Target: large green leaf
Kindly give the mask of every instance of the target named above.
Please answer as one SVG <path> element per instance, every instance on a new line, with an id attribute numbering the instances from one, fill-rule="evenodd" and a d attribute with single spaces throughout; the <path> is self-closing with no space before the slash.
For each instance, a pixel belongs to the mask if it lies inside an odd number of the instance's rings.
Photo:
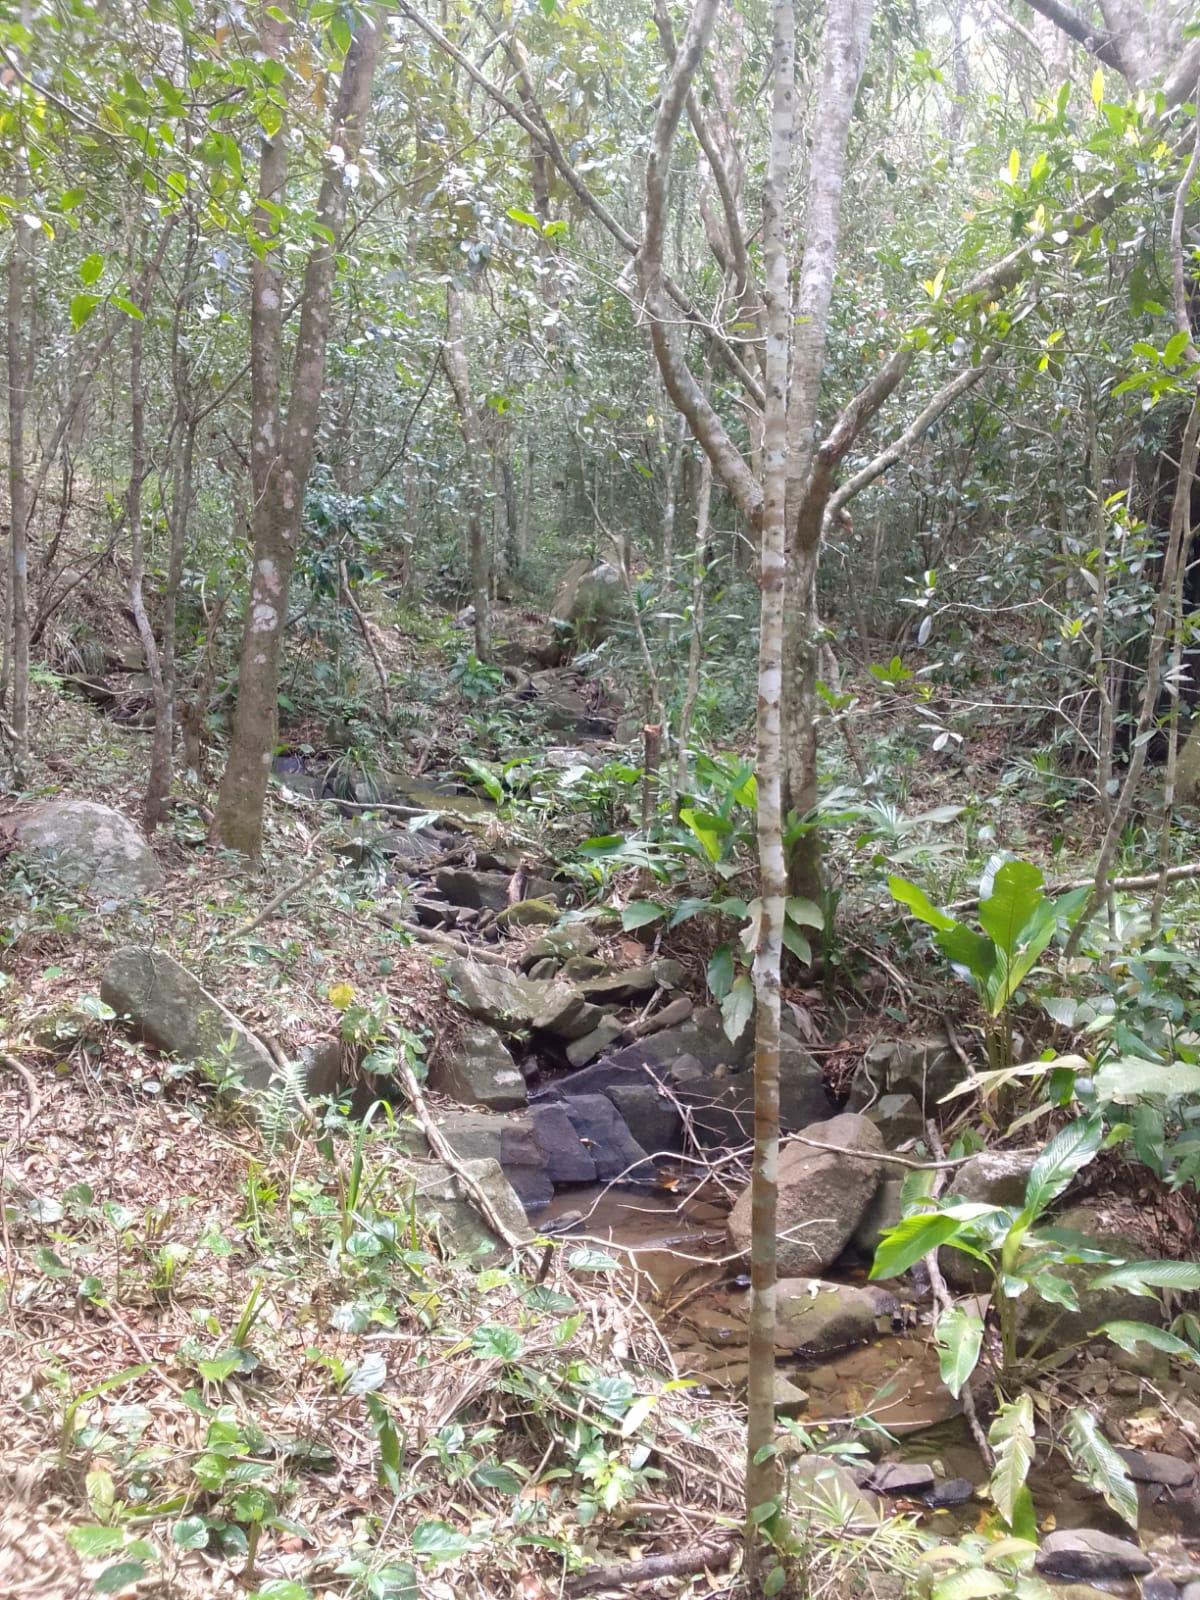
<path id="1" fill-rule="evenodd" d="M 935 1211 L 919 1212 L 903 1218 L 896 1226 L 884 1234 L 877 1248 L 870 1274 L 871 1279 L 896 1277 L 939 1245 L 951 1243 L 973 1222 L 1000 1209 L 989 1205 L 963 1202 Z"/>
<path id="2" fill-rule="evenodd" d="M 988 1436 L 995 1458 L 989 1489 L 992 1498 L 1005 1521 L 1011 1528 L 1017 1519 L 1021 1496 L 1034 1456 L 1034 1411 L 1031 1397 L 1024 1393 L 1016 1401 L 1000 1406 L 992 1423 Z"/>
<path id="3" fill-rule="evenodd" d="M 1047 904 L 1043 889 L 1043 875 L 1037 867 L 1027 862 L 1012 860 L 1004 863 L 995 874 L 990 895 L 979 902 L 978 915 L 980 925 L 1004 954 L 1011 958 L 1022 943 L 1022 933 L 1028 925 L 1032 925 L 1039 911 Z"/>
<path id="4" fill-rule="evenodd" d="M 961 1306 L 950 1306 L 939 1318 L 935 1328 L 935 1338 L 938 1346 L 939 1364 L 942 1380 L 956 1399 L 977 1365 L 983 1337 L 983 1322 L 980 1315 Z"/>
<path id="5" fill-rule="evenodd" d="M 966 968 L 984 992 L 988 992 L 997 970 L 998 952 L 991 940 L 962 924 L 956 924 L 949 929 L 934 933 L 935 943 L 952 964 Z"/>
<path id="6" fill-rule="evenodd" d="M 1083 1407 L 1074 1407 L 1068 1414 L 1064 1435 L 1066 1447 L 1080 1481 L 1100 1493 L 1115 1513 L 1136 1530 L 1138 1519 L 1137 1493 L 1123 1459 L 1102 1433 L 1093 1415 Z"/>
<path id="7" fill-rule="evenodd" d="M 1068 1186 L 1074 1177 L 1097 1153 L 1103 1140 L 1103 1125 L 1099 1115 L 1069 1123 L 1055 1135 L 1036 1160 L 1027 1180 L 1024 1211 L 1029 1220 L 1035 1220 Z"/>
<path id="8" fill-rule="evenodd" d="M 1118 1319 L 1105 1323 L 1093 1332 L 1103 1334 L 1122 1349 L 1133 1353 L 1138 1345 L 1143 1343 L 1166 1353 L 1194 1363 L 1200 1363 L 1200 1353 L 1193 1345 L 1164 1329 L 1138 1321 Z"/>
<path id="9" fill-rule="evenodd" d="M 958 926 L 954 919 L 938 909 L 918 886 L 907 880 L 892 874 L 888 880 L 889 891 L 897 902 L 907 906 L 919 920 L 939 931 L 948 931 Z"/>
<path id="10" fill-rule="evenodd" d="M 1106 1062 L 1095 1075 L 1095 1088 L 1098 1100 L 1120 1104 L 1130 1104 L 1144 1098 L 1176 1098 L 1186 1095 L 1200 1094 L 1200 1066 L 1183 1062 L 1161 1063 L 1148 1061 L 1134 1057 L 1122 1057 Z"/>
<path id="11" fill-rule="evenodd" d="M 1200 1263 L 1171 1260 L 1147 1260 L 1118 1265 L 1103 1272 L 1093 1280 L 1095 1288 L 1115 1287 L 1129 1290 L 1136 1294 L 1152 1296 L 1155 1289 L 1168 1288 L 1184 1291 L 1200 1290 Z"/>

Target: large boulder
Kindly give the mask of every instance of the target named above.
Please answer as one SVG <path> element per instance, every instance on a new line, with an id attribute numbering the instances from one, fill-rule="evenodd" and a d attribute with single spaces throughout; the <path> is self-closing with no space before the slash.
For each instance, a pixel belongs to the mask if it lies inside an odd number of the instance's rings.
<path id="1" fill-rule="evenodd" d="M 1083 1263 L 1053 1268 L 1054 1274 L 1070 1281 L 1080 1303 L 1077 1311 L 1040 1299 L 1031 1287 L 1017 1301 L 1021 1346 L 1036 1353 L 1086 1340 L 1106 1321 L 1129 1320 L 1161 1326 L 1165 1315 L 1158 1296 L 1137 1295 L 1120 1287 L 1094 1288 L 1094 1279 L 1106 1269 L 1101 1265 Z M 1130 1261 L 1145 1260 L 1147 1252 L 1137 1240 L 1122 1233 L 1100 1205 L 1084 1203 L 1065 1212 L 1037 1230 L 1062 1242 L 1100 1250 L 1114 1257 Z"/>
<path id="2" fill-rule="evenodd" d="M 418 1221 L 436 1227 L 449 1247 L 463 1253 L 472 1253 L 501 1244 L 459 1178 L 440 1162 L 413 1162 L 407 1171 Z M 495 1159 L 463 1160 L 463 1169 L 486 1195 L 496 1214 L 505 1224 L 510 1234 L 519 1239 L 528 1239 L 531 1234 L 522 1204 Z"/>
<path id="3" fill-rule="evenodd" d="M 563 1101 L 564 1108 L 578 1135 L 594 1162 L 598 1179 L 605 1182 L 617 1180 L 627 1183 L 650 1183 L 655 1181 L 657 1174 L 643 1147 L 634 1137 L 612 1100 L 603 1094 L 570 1097 Z"/>
<path id="4" fill-rule="evenodd" d="M 1043 1541 L 1035 1559 L 1036 1571 L 1049 1576 L 1089 1582 L 1122 1579 L 1148 1573 L 1154 1564 L 1135 1544 L 1099 1530 L 1080 1528 L 1052 1532 Z"/>
<path id="5" fill-rule="evenodd" d="M 525 1081 L 498 1032 L 487 1024 L 471 1022 L 464 1030 L 457 1043 L 434 1059 L 430 1069 L 429 1086 L 462 1104 L 500 1111 L 515 1109 L 525 1104 L 527 1097 Z"/>
<path id="6" fill-rule="evenodd" d="M 233 1077 L 244 1087 L 259 1090 L 267 1087 L 278 1072 L 270 1054 L 237 1017 L 170 956 L 162 952 L 130 947 L 117 951 L 106 968 L 101 983 L 101 999 L 130 1024 L 134 1031 L 155 1048 L 197 1066 L 224 1085 Z"/>
<path id="7" fill-rule="evenodd" d="M 492 1160 L 498 1163 L 527 1213 L 533 1213 L 550 1203 L 554 1192 L 545 1154 L 536 1137 L 533 1125 L 529 1118 L 514 1114 L 493 1114 L 463 1110 L 450 1113 L 439 1120 L 440 1131 L 459 1160 Z"/>
<path id="8" fill-rule="evenodd" d="M 966 1075 L 962 1061 L 944 1035 L 923 1038 L 878 1040 L 868 1048 L 852 1080 L 847 1108 L 854 1111 L 863 1110 L 887 1093 L 912 1095 L 925 1116 L 932 1116 L 938 1103 Z"/>
<path id="9" fill-rule="evenodd" d="M 84 800 L 65 799 L 43 803 L 17 820 L 15 835 L 19 851 L 44 863 L 58 880 L 71 887 L 84 889 L 104 899 L 132 900 L 157 890 L 162 884 L 162 871 L 139 829 L 121 813 L 106 805 Z"/>
<path id="10" fill-rule="evenodd" d="M 873 1156 L 884 1149 L 878 1129 L 865 1117 L 850 1112 L 804 1128 L 804 1136 L 834 1149 L 819 1149 L 793 1141 L 784 1146 L 779 1163 L 777 1223 L 777 1258 L 779 1272 L 785 1276 L 809 1276 L 829 1266 L 838 1257 L 854 1233 L 878 1186 L 881 1163 Z M 751 1237 L 751 1191 L 748 1185 L 731 1210 L 727 1226 L 731 1246 L 740 1254 L 749 1254 Z"/>
<path id="11" fill-rule="evenodd" d="M 571 564 L 563 575 L 550 609 L 551 620 L 569 625 L 579 643 L 589 647 L 597 644 L 607 637 L 622 608 L 623 596 L 620 574 L 615 566 L 607 562 L 583 558 Z"/>
<path id="12" fill-rule="evenodd" d="M 529 1028 L 547 1001 L 550 984 L 525 978 L 502 966 L 478 964 L 464 958 L 450 957 L 443 965 L 443 977 L 451 994 L 475 1019 L 489 1024 L 505 1034 L 519 1033 Z"/>

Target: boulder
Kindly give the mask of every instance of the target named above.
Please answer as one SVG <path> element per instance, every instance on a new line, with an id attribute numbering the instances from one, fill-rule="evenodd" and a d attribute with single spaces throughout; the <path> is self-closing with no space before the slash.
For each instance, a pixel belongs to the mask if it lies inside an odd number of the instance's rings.
<path id="1" fill-rule="evenodd" d="M 412 1162 L 406 1174 L 411 1184 L 416 1214 L 420 1222 L 437 1226 L 447 1243 L 457 1252 L 472 1253 L 501 1244 L 455 1175 L 440 1162 Z M 463 1161 L 463 1168 L 487 1195 L 497 1214 L 514 1236 L 522 1240 L 531 1237 L 526 1215 L 518 1197 L 495 1159 Z"/>
<path id="2" fill-rule="evenodd" d="M 1017 1208 L 1023 1206 L 1027 1179 L 1037 1157 L 1033 1152 L 985 1152 L 976 1155 L 959 1168 L 948 1189 L 947 1196 L 959 1200 Z"/>
<path id="3" fill-rule="evenodd" d="M 1132 1320 L 1161 1326 L 1165 1316 L 1158 1296 L 1140 1296 L 1119 1287 L 1099 1289 L 1092 1287 L 1093 1281 L 1105 1268 L 1092 1263 L 1055 1268 L 1055 1274 L 1072 1282 L 1081 1308 L 1075 1312 L 1039 1298 L 1031 1287 L 1018 1300 L 1021 1345 L 1026 1349 L 1039 1350 L 1050 1337 L 1056 1346 L 1085 1341 L 1103 1323 L 1112 1320 Z M 1071 1209 L 1038 1230 L 1063 1242 L 1098 1249 L 1122 1260 L 1144 1260 L 1146 1252 L 1139 1242 L 1118 1232 L 1101 1207 L 1084 1204 Z"/>
<path id="4" fill-rule="evenodd" d="M 1153 1563 L 1134 1543 L 1097 1530 L 1082 1528 L 1053 1532 L 1045 1537 L 1035 1559 L 1035 1570 L 1047 1576 L 1092 1582 L 1136 1576 L 1150 1572 Z"/>
<path id="5" fill-rule="evenodd" d="M 581 992 L 590 1000 L 603 1003 L 620 1003 L 644 1000 L 659 986 L 659 977 L 654 967 L 646 965 L 615 972 L 608 972 L 596 977 L 577 980 Z"/>
<path id="6" fill-rule="evenodd" d="M 619 571 L 611 563 L 583 558 L 569 566 L 561 579 L 550 609 L 551 620 L 570 625 L 578 642 L 586 647 L 593 647 L 608 637 L 623 605 L 623 588 Z"/>
<path id="7" fill-rule="evenodd" d="M 535 1136 L 531 1120 L 515 1114 L 493 1114 L 459 1110 L 440 1118 L 440 1130 L 460 1160 L 492 1160 L 497 1162 L 528 1214 L 548 1205 L 553 1196 L 553 1184 L 548 1173 L 546 1157 Z"/>
<path id="8" fill-rule="evenodd" d="M 274 1059 L 243 1023 L 174 959 L 164 953 L 130 946 L 112 956 L 101 981 L 101 998 L 145 1040 L 155 1048 L 196 1066 L 225 1087 L 232 1079 L 239 1086 L 254 1090 L 264 1090 L 278 1074 Z"/>
<path id="9" fill-rule="evenodd" d="M 879 1463 L 872 1472 L 865 1486 L 875 1493 L 892 1497 L 929 1495 L 935 1488 L 936 1478 L 933 1467 L 927 1463 L 915 1462 Z"/>
<path id="10" fill-rule="evenodd" d="M 571 1066 L 581 1067 L 604 1053 L 624 1032 L 624 1025 L 615 1017 L 601 1016 L 595 1027 L 587 1034 L 570 1042 L 565 1053 Z"/>
<path id="11" fill-rule="evenodd" d="M 961 1081 L 966 1071 L 956 1052 L 945 1037 L 939 1035 L 926 1038 L 879 1040 L 870 1046 L 852 1080 L 848 1109 L 861 1110 L 887 1092 L 911 1094 L 925 1115 L 932 1115 L 939 1100 Z"/>
<path id="12" fill-rule="evenodd" d="M 597 1179 L 597 1167 L 592 1155 L 584 1145 L 576 1125 L 568 1115 L 565 1104 L 559 1101 L 550 1101 L 532 1108 L 529 1118 L 536 1142 L 543 1155 L 548 1176 L 554 1185 L 592 1183 Z"/>
<path id="13" fill-rule="evenodd" d="M 777 1371 L 774 1376 L 774 1389 L 775 1411 L 778 1416 L 795 1416 L 806 1408 L 810 1398 L 808 1393 L 795 1384 L 783 1374 Z"/>
<path id="14" fill-rule="evenodd" d="M 885 1177 L 880 1183 L 875 1194 L 867 1207 L 853 1236 L 854 1247 L 865 1257 L 872 1260 L 883 1234 L 898 1224 L 902 1216 L 902 1195 L 904 1179 L 897 1177 Z"/>
<path id="15" fill-rule="evenodd" d="M 784 1148 L 779 1162 L 777 1259 L 779 1272 L 786 1276 L 810 1275 L 830 1265 L 849 1242 L 875 1192 L 880 1176 L 880 1163 L 870 1155 L 883 1149 L 878 1129 L 867 1118 L 850 1112 L 804 1128 L 804 1136 L 839 1148 L 825 1151 L 791 1141 Z M 731 1246 L 740 1254 L 749 1254 L 751 1227 L 751 1193 L 748 1185 L 730 1212 L 727 1226 Z M 843 1154 L 848 1150 L 863 1151 L 865 1155 Z"/>
<path id="16" fill-rule="evenodd" d="M 488 872 L 465 868 L 442 868 L 435 876 L 437 891 L 453 905 L 505 914 L 509 909 L 509 889 L 512 878 L 510 873 Z M 566 899 L 568 887 L 537 876 L 526 879 L 526 900 L 546 901 L 553 907 Z"/>
<path id="17" fill-rule="evenodd" d="M 140 829 L 120 812 L 93 801 L 66 799 L 42 803 L 17 819 L 14 833 L 19 852 L 40 862 L 65 886 L 84 889 L 105 900 L 135 900 L 160 888 L 163 874 Z"/>
<path id="18" fill-rule="evenodd" d="M 877 1506 L 859 1487 L 850 1471 L 827 1456 L 807 1453 L 787 1464 L 789 1514 L 793 1521 L 825 1533 L 867 1531 L 879 1527 L 880 1515 Z"/>
<path id="19" fill-rule="evenodd" d="M 477 1106 L 499 1111 L 515 1109 L 525 1104 L 527 1096 L 525 1081 L 497 1030 L 483 1023 L 469 1023 L 457 1043 L 436 1057 L 430 1066 L 429 1087 L 466 1106 Z"/>
<path id="20" fill-rule="evenodd" d="M 912 1094 L 889 1094 L 883 1096 L 865 1112 L 879 1129 L 886 1148 L 892 1151 L 924 1135 L 925 1129 L 920 1107 Z"/>
<path id="21" fill-rule="evenodd" d="M 464 958 L 450 957 L 444 963 L 443 976 L 453 997 L 478 1020 L 488 1023 L 505 1033 L 519 1033 L 529 1028 L 546 1001 L 550 985 L 522 977 L 503 967 L 477 964 Z"/>
<path id="22" fill-rule="evenodd" d="M 568 982 L 556 979 L 545 987 L 539 1008 L 530 1021 L 533 1027 L 562 1040 L 572 1041 L 585 1037 L 596 1029 L 604 1015 L 599 1007 L 588 1002 L 579 989 Z"/>
<path id="23" fill-rule="evenodd" d="M 1159 1485 L 1170 1488 L 1182 1488 L 1192 1484 L 1196 1476 L 1196 1468 L 1193 1463 L 1159 1451 L 1145 1451 L 1117 1446 L 1117 1452 L 1125 1462 L 1130 1476 L 1135 1482 Z"/>
<path id="24" fill-rule="evenodd" d="M 553 957 L 564 962 L 573 957 L 591 957 L 598 946 L 598 939 L 587 923 L 577 920 L 569 920 L 547 929 L 525 952 L 524 962 L 529 964 L 543 957 Z"/>
<path id="25" fill-rule="evenodd" d="M 776 1344 L 779 1350 L 799 1354 L 809 1359 L 869 1341 L 891 1331 L 892 1320 L 900 1306 L 893 1293 L 873 1285 L 860 1286 L 828 1282 L 817 1279 L 788 1277 L 778 1281 Z"/>
<path id="26" fill-rule="evenodd" d="M 606 1093 L 641 1146 L 652 1155 L 678 1149 L 682 1126 L 680 1115 L 669 1097 L 656 1085 L 648 1081 L 643 1084 L 612 1085 Z"/>
<path id="27" fill-rule="evenodd" d="M 520 927 L 545 926 L 554 924 L 561 910 L 554 900 L 547 898 L 526 898 L 509 905 L 497 916 L 498 924 L 505 927 Z"/>
<path id="28" fill-rule="evenodd" d="M 570 1097 L 563 1100 L 563 1106 L 576 1131 L 595 1164 L 596 1176 L 602 1183 L 618 1179 L 627 1183 L 642 1184 L 656 1181 L 657 1173 L 644 1148 L 634 1137 L 612 1101 L 603 1094 Z"/>

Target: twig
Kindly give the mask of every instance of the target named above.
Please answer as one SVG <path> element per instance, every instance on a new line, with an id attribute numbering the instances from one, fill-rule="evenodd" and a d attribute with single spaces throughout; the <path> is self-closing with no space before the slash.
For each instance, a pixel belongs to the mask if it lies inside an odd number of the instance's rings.
<path id="1" fill-rule="evenodd" d="M 287 886 L 271 899 L 258 915 L 236 933 L 234 937 L 242 938 L 246 937 L 271 918 L 291 896 L 308 887 L 323 875 L 329 868 L 331 864 L 329 860 L 324 860 L 308 873 Z"/>
<path id="2" fill-rule="evenodd" d="M 786 1135 L 784 1143 L 796 1143 L 820 1150 L 861 1160 L 894 1164 L 910 1170 L 921 1171 L 945 1171 L 955 1169 L 974 1159 L 974 1155 L 924 1162 L 914 1161 L 889 1152 L 843 1146 L 817 1141 L 798 1134 Z M 1015 1155 L 1034 1152 L 1010 1152 Z"/>
<path id="3" fill-rule="evenodd" d="M 1117 891 L 1124 891 L 1154 888 L 1160 883 L 1160 872 L 1108 879 L 1107 888 Z M 1094 882 L 1094 873 L 1084 878 L 1059 881 L 1045 886 L 1044 894 L 1055 895 L 1091 886 Z M 1200 878 L 1200 862 L 1192 862 L 1168 869 L 1163 880 L 1168 883 Z M 949 904 L 943 908 L 947 913 L 971 909 L 979 904 L 980 896 L 976 895 Z"/>
<path id="4" fill-rule="evenodd" d="M 372 636 L 370 625 L 352 592 L 346 560 L 342 558 L 339 564 L 340 579 L 344 598 L 355 616 L 365 645 L 371 657 L 379 680 L 382 703 L 385 719 L 390 723 L 392 714 L 388 684 L 388 677 L 376 644 Z"/>
<path id="5" fill-rule="evenodd" d="M 41 1101 L 35 1078 L 31 1070 L 14 1056 L 5 1051 L 0 1051 L 0 1064 L 19 1075 L 24 1082 L 29 1102 L 27 1115 L 23 1129 L 18 1124 L 18 1132 L 27 1132 L 30 1125 L 36 1120 L 41 1108 Z"/>
<path id="6" fill-rule="evenodd" d="M 431 1117 L 418 1082 L 407 1063 L 401 1062 L 398 1069 L 398 1077 L 432 1153 L 452 1172 L 479 1210 L 484 1219 L 501 1240 L 514 1252 L 528 1248 L 529 1238 L 522 1238 L 512 1232 L 481 1185 L 467 1170 Z"/>
<path id="7" fill-rule="evenodd" d="M 509 968 L 509 963 L 505 957 L 437 930 L 429 929 L 406 919 L 380 912 L 381 919 L 397 930 L 407 933 L 422 942 L 448 949 L 469 959 L 481 961 L 487 964 Z"/>
<path id="8" fill-rule="evenodd" d="M 737 1547 L 736 1541 L 728 1540 L 717 1543 L 702 1545 L 606 1567 L 593 1567 L 567 1580 L 563 1592 L 568 1600 L 575 1600 L 602 1590 L 617 1588 L 653 1581 L 661 1578 L 696 1574 L 726 1566 Z"/>

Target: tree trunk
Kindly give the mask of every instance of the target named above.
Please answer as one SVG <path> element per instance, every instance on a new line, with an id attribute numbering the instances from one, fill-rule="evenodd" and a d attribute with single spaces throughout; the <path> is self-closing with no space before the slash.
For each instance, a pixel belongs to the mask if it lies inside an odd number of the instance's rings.
<path id="1" fill-rule="evenodd" d="M 490 597 L 490 559 L 482 508 L 482 445 L 475 404 L 472 397 L 463 316 L 462 293 L 454 283 L 447 283 L 447 336 L 444 351 L 446 373 L 455 397 L 463 442 L 469 567 L 474 610 L 475 653 L 480 662 L 491 659 Z"/>
<path id="2" fill-rule="evenodd" d="M 17 784 L 23 783 L 27 775 L 29 750 L 29 670 L 28 543 L 29 499 L 25 460 L 25 420 L 31 352 L 24 338 L 25 287 L 32 231 L 21 212 L 21 200 L 27 188 L 23 173 L 15 181 L 14 233 L 9 265 L 7 293 L 7 346 L 10 524 L 8 606 L 6 642 L 10 652 L 12 767 Z"/>
<path id="3" fill-rule="evenodd" d="M 793 0 L 773 0 L 773 91 L 770 151 L 762 204 L 766 320 L 763 497 L 760 557 L 761 601 L 757 725 L 757 825 L 762 912 L 754 961 L 756 1020 L 754 1072 L 754 1151 L 752 1177 L 751 1295 L 748 1354 L 747 1553 L 753 1582 L 758 1564 L 757 1540 L 777 1501 L 778 1474 L 773 1448 L 775 1427 L 776 1231 L 779 1143 L 780 981 L 787 886 L 783 836 L 782 788 L 783 760 L 781 713 L 786 579 L 789 360 L 791 349 L 792 314 L 786 213 L 795 135 L 795 17 Z"/>
<path id="4" fill-rule="evenodd" d="M 810 502 L 815 437 L 831 301 L 837 265 L 849 127 L 867 51 L 874 0 L 829 0 L 825 28 L 824 63 L 809 170 L 809 194 L 804 253 L 797 294 L 787 425 L 788 604 L 786 610 L 784 709 L 784 810 L 802 816 L 812 811 L 817 799 L 815 693 L 819 633 L 815 589 L 823 517 Z M 791 864 L 792 893 L 815 899 L 820 897 L 819 838 L 812 828 L 797 841 Z"/>
<path id="5" fill-rule="evenodd" d="M 164 713 L 163 681 L 158 646 L 146 609 L 144 590 L 145 568 L 145 544 L 142 514 L 142 491 L 147 471 L 145 436 L 145 395 L 143 366 L 144 344 L 144 321 L 133 319 L 130 326 L 130 471 L 126 502 L 126 513 L 130 535 L 130 567 L 129 590 L 130 604 L 151 685 L 155 716 L 154 742 L 157 746 Z M 153 798 L 155 763 L 152 755 L 143 811 L 143 827 L 147 834 L 152 833 L 160 820 L 160 806 Z"/>
<path id="6" fill-rule="evenodd" d="M 265 798 L 273 754 L 281 657 L 291 578 L 301 536 L 304 497 L 312 462 L 324 375 L 336 258 L 345 222 L 349 194 L 345 170 L 357 157 L 369 104 L 381 30 L 364 17 L 346 54 L 329 143 L 340 159 L 328 160 L 315 212 L 322 239 L 308 256 L 301 295 L 291 394 L 284 425 L 280 400 L 280 366 L 282 335 L 282 280 L 277 219 L 285 193 L 287 128 L 263 140 L 256 225 L 262 246 L 252 259 L 251 337 L 253 541 L 251 588 L 244 620 L 235 718 L 214 828 L 223 843 L 253 857 L 260 852 Z M 262 38 L 265 55 L 278 56 L 287 29 L 264 8 Z"/>

